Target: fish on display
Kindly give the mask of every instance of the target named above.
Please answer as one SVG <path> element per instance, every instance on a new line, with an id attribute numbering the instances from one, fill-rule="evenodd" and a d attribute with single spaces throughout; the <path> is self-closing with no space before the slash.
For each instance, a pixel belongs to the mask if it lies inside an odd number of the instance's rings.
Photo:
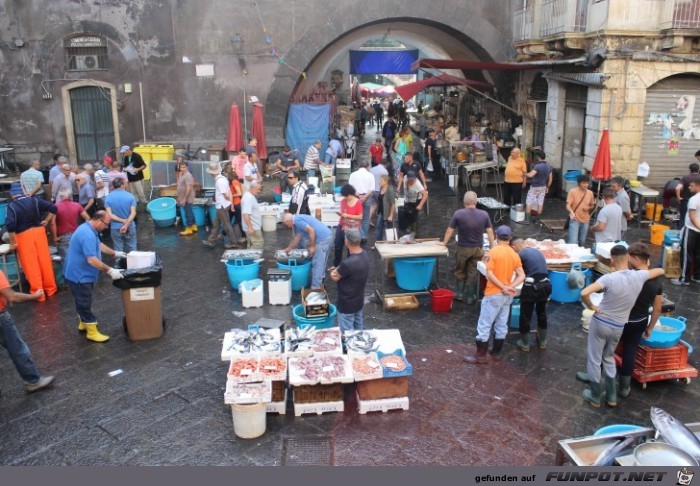
<path id="1" fill-rule="evenodd" d="M 631 446 L 635 439 L 635 437 L 619 438 L 602 452 L 591 465 L 594 466 L 611 466 L 615 458 L 623 454 L 626 449 Z"/>
<path id="2" fill-rule="evenodd" d="M 366 331 L 360 331 L 350 335 L 346 335 L 345 343 L 348 350 L 359 352 L 368 353 L 376 351 L 379 346 L 375 346 L 377 339 L 370 333 Z"/>
<path id="3" fill-rule="evenodd" d="M 650 415 L 652 423 L 659 433 L 662 438 L 668 443 L 683 450 L 693 456 L 696 460 L 700 461 L 700 441 L 695 434 L 691 431 L 682 423 L 667 412 L 657 407 L 652 407 Z"/>

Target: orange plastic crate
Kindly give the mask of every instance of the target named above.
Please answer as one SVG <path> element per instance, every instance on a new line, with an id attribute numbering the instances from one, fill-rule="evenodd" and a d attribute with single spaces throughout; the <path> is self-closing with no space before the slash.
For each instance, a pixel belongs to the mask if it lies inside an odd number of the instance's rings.
<path id="1" fill-rule="evenodd" d="M 681 369 L 686 368 L 688 363 L 688 348 L 684 343 L 680 343 L 670 348 L 652 348 L 641 345 L 638 348 L 635 360 L 635 367 L 643 372 L 649 372 Z"/>

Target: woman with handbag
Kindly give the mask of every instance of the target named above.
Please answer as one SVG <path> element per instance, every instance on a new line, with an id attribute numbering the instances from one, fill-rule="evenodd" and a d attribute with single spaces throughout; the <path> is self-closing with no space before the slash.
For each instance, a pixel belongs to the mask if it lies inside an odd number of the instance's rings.
<path id="1" fill-rule="evenodd" d="M 355 188 L 351 184 L 346 184 L 341 189 L 341 195 L 345 198 L 341 201 L 340 208 L 340 217 L 336 231 L 334 245 L 334 261 L 333 266 L 338 267 L 342 260 L 344 244 L 345 231 L 352 228 L 360 230 L 363 212 L 363 204 L 357 196 Z"/>
<path id="2" fill-rule="evenodd" d="M 566 208 L 569 215 L 567 222 L 568 228 L 568 241 L 569 244 L 577 244 L 583 248 L 587 235 L 591 218 L 590 212 L 595 206 L 595 197 L 592 191 L 588 188 L 590 184 L 590 176 L 581 174 L 577 179 L 578 186 L 568 192 L 566 203 Z"/>
<path id="3" fill-rule="evenodd" d="M 396 193 L 394 188 L 390 181 L 389 177 L 387 174 L 380 176 L 380 185 L 379 196 L 377 199 L 377 213 L 376 236 L 376 241 L 389 240 L 396 240 L 396 233 L 394 229 L 393 221 L 396 207 Z M 386 228 L 387 232 L 393 232 L 394 238 L 385 237 L 384 231 Z"/>

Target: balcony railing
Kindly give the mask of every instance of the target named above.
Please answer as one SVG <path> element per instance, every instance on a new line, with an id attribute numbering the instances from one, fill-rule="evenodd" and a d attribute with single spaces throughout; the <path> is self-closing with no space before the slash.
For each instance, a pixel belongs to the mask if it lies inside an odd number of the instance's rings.
<path id="1" fill-rule="evenodd" d="M 561 33 L 574 33 L 586 31 L 588 0 L 578 0 L 574 1 L 566 0 L 544 0 L 542 7 L 542 20 L 541 33 L 543 37 L 554 35 Z"/>
<path id="2" fill-rule="evenodd" d="M 513 41 L 518 42 L 524 40 L 531 39 L 539 36 L 539 32 L 532 32 L 535 28 L 534 21 L 534 16 L 535 10 L 530 7 L 529 8 L 517 10 L 513 16 L 512 24 Z"/>
<path id="3" fill-rule="evenodd" d="M 666 0 L 664 3 L 663 12 L 659 25 L 659 29 L 700 29 L 700 0 Z"/>

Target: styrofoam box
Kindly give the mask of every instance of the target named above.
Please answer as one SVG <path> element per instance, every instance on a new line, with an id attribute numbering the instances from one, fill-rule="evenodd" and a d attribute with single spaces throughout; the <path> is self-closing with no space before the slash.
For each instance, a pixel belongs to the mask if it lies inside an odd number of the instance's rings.
<path id="1" fill-rule="evenodd" d="M 274 305 L 288 305 L 291 301 L 292 293 L 291 278 L 286 280 L 278 281 L 268 281 L 268 296 L 269 304 Z"/>
<path id="2" fill-rule="evenodd" d="M 376 339 L 375 344 L 378 346 L 377 351 L 389 354 L 392 353 L 398 349 L 405 357 L 406 353 L 401 337 L 399 329 L 373 329 L 371 330 L 364 330 L 371 333 Z M 353 332 L 345 332 L 345 336 L 353 334 Z"/>
<path id="3" fill-rule="evenodd" d="M 367 400 L 361 400 L 357 394 L 358 406 L 358 410 L 360 414 L 365 414 L 369 412 L 386 412 L 399 409 L 404 410 L 409 410 L 409 397 L 404 397 L 387 399 Z"/>
<path id="4" fill-rule="evenodd" d="M 337 159 L 336 160 L 336 169 L 351 169 L 351 159 L 348 158 L 344 159 L 339 158 Z"/>
<path id="5" fill-rule="evenodd" d="M 156 256 L 155 252 L 132 251 L 127 254 L 127 269 L 135 269 L 149 267 L 154 265 L 156 260 Z"/>
<path id="6" fill-rule="evenodd" d="M 227 381 L 224 397 L 225 404 L 240 404 L 263 403 L 270 403 L 272 395 L 272 385 L 271 381 L 267 381 L 256 383 L 236 383 Z"/>
<path id="7" fill-rule="evenodd" d="M 289 384 L 293 386 L 298 386 L 324 384 L 345 383 L 350 383 L 354 381 L 354 379 L 351 366 L 347 355 L 342 356 L 334 356 L 339 358 L 343 358 L 343 375 L 332 379 L 325 379 L 320 377 L 310 380 L 302 376 L 302 372 L 298 366 L 299 362 L 304 359 L 314 359 L 308 357 L 288 358 L 288 370 Z"/>
<path id="8" fill-rule="evenodd" d="M 263 289 L 264 287 L 262 279 L 255 279 L 242 282 L 239 286 L 239 291 L 242 297 L 242 308 L 262 307 L 264 302 L 264 293 Z"/>
<path id="9" fill-rule="evenodd" d="M 520 212 L 517 211 L 513 208 L 511 208 L 510 213 L 510 217 L 511 221 L 516 222 L 521 222 L 525 220 L 525 213 L 524 211 Z"/>
<path id="10" fill-rule="evenodd" d="M 596 243 L 595 248 L 596 255 L 600 255 L 601 257 L 609 259 L 611 257 L 610 252 L 613 247 L 619 244 L 626 247 L 629 246 L 624 242 L 606 242 L 602 243 Z"/>
<path id="11" fill-rule="evenodd" d="M 266 332 L 270 333 L 275 340 L 268 346 L 268 349 L 255 353 L 241 353 L 234 349 L 232 349 L 232 344 L 234 337 L 240 333 L 247 333 L 247 331 L 243 329 L 236 329 L 225 333 L 222 345 L 221 360 L 224 361 L 230 361 L 233 357 L 248 356 L 258 354 L 274 356 L 277 356 L 281 354 L 281 333 L 279 328 L 275 328 L 271 329 L 267 329 Z"/>

